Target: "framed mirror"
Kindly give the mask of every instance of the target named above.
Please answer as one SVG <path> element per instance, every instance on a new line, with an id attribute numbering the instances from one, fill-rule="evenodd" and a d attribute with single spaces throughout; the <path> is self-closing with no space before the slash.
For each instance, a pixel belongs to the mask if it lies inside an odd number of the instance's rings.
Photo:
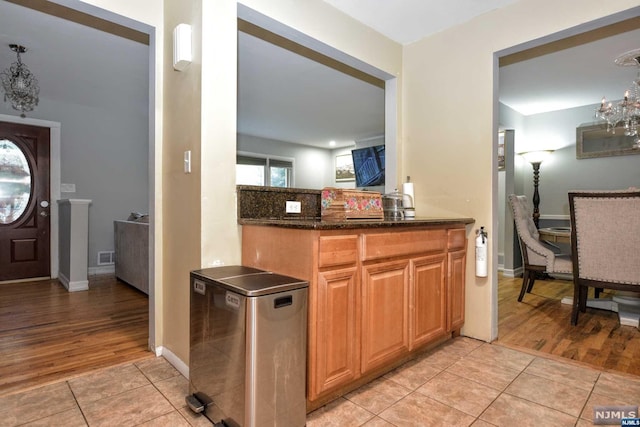
<path id="1" fill-rule="evenodd" d="M 576 128 L 576 159 L 583 159 L 614 156 L 640 154 L 640 150 L 633 148 L 634 141 L 635 137 L 629 136 L 625 136 L 623 127 L 618 127 L 608 132 L 606 123 L 595 123 L 581 125 Z"/>

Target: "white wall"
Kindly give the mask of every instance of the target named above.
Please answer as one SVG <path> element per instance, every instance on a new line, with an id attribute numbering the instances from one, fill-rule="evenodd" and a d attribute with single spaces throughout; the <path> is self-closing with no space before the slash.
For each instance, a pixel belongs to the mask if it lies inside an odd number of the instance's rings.
<path id="1" fill-rule="evenodd" d="M 335 178 L 335 172 L 336 156 L 350 154 L 352 149 L 384 144 L 384 137 L 375 138 L 364 141 L 356 141 L 355 146 L 330 150 L 248 135 L 237 134 L 237 148 L 239 152 L 274 156 L 294 160 L 294 188 L 321 189 L 325 187 L 350 188 L 356 188 L 355 181 L 338 182 Z M 370 187 L 376 191 L 384 192 L 384 186 Z"/>
<path id="2" fill-rule="evenodd" d="M 248 135 L 237 134 L 237 149 L 242 152 L 277 156 L 283 158 L 292 158 L 294 163 L 294 182 L 293 186 L 297 188 L 318 189 L 329 186 L 333 186 L 335 181 L 332 175 L 332 167 L 334 160 L 331 150 L 329 150 L 296 144 Z"/>
<path id="3" fill-rule="evenodd" d="M 500 106 L 500 123 L 503 127 L 515 130 L 515 153 L 539 149 L 550 149 L 555 150 L 551 156 L 540 165 L 539 183 L 541 226 L 545 226 L 547 220 L 569 221 L 568 192 L 572 190 L 601 190 L 626 188 L 630 186 L 640 186 L 640 171 L 637 166 L 640 159 L 640 155 L 634 155 L 581 159 L 576 159 L 576 128 L 586 123 L 593 123 L 594 110 L 598 104 L 594 104 L 575 108 L 526 116 L 522 115 L 503 105 Z M 533 197 L 533 168 L 517 154 L 514 159 L 517 166 L 514 176 L 508 178 L 516 182 L 517 193 L 527 195 L 530 204 Z M 499 208 L 505 204 L 504 179 L 501 171 L 499 189 Z M 504 253 L 504 227 L 509 225 L 503 223 L 501 218 L 499 249 L 500 256 Z M 520 260 L 514 260 L 515 268 L 521 265 Z M 560 224 L 555 222 L 547 224 L 555 225 Z M 507 265 L 507 271 L 512 266 Z"/>
<path id="4" fill-rule="evenodd" d="M 527 146 L 535 142 L 539 148 L 555 149 L 551 156 L 541 164 L 539 190 L 541 200 L 540 205 L 540 215 L 569 215 L 567 192 L 571 190 L 597 190 L 622 189 L 631 186 L 640 187 L 640 155 L 631 155 L 580 159 L 576 159 L 576 128 L 582 124 L 593 123 L 593 114 L 596 104 L 582 107 L 528 116 L 524 118 L 526 139 Z M 532 168 L 527 164 L 531 177 L 525 180 L 525 193 L 532 197 L 533 191 Z"/>
<path id="5" fill-rule="evenodd" d="M 540 207 L 540 215 L 569 215 L 567 192 L 571 190 L 595 190 L 620 189 L 632 186 L 640 186 L 640 170 L 637 165 L 640 160 L 640 155 L 633 155 L 580 159 L 576 159 L 576 128 L 586 123 L 593 123 L 593 114 L 597 104 L 527 116 L 523 116 L 506 107 L 501 109 L 501 124 L 515 130 L 515 152 L 548 149 L 556 150 L 541 164 L 539 181 Z M 531 200 L 533 193 L 533 168 L 517 154 L 515 159 L 520 168 L 517 172 L 516 178 L 524 183 L 522 191 Z"/>

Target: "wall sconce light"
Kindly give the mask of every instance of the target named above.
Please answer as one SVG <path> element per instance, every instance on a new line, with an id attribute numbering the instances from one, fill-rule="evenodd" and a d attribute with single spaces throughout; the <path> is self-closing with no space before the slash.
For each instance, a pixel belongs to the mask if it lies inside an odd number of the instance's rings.
<path id="1" fill-rule="evenodd" d="M 185 24 L 179 24 L 174 29 L 173 36 L 174 40 L 173 53 L 173 68 L 178 71 L 183 71 L 192 61 L 192 32 L 191 25 Z"/>
<path id="2" fill-rule="evenodd" d="M 536 228 L 539 228 L 539 216 L 540 218 L 539 208 L 540 198 L 538 189 L 539 183 L 539 169 L 540 165 L 554 150 L 541 150 L 539 151 L 535 151 L 519 153 L 521 155 L 533 166 L 533 178 L 534 188 L 533 199 L 532 199 L 534 208 L 533 211 L 533 218 Z"/>

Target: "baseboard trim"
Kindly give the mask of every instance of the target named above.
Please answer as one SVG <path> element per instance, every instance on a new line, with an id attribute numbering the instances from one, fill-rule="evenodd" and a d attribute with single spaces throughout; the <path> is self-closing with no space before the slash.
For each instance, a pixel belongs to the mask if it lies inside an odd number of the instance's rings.
<path id="1" fill-rule="evenodd" d="M 156 347 L 156 356 L 162 356 L 187 379 L 189 378 L 189 366 L 186 364 L 178 357 L 172 352 L 168 349 L 162 346 L 158 346 L 160 347 Z"/>
<path id="2" fill-rule="evenodd" d="M 104 266 L 90 267 L 88 269 L 88 275 L 92 275 L 115 274 L 115 265 L 113 264 L 111 265 Z"/>
<path id="3" fill-rule="evenodd" d="M 88 280 L 75 281 L 71 281 L 61 272 L 59 272 L 58 279 L 69 292 L 84 291 L 89 290 L 89 284 Z"/>
<path id="4" fill-rule="evenodd" d="M 518 277 L 522 276 L 523 272 L 523 267 L 519 267 L 515 269 L 504 269 L 504 267 L 502 271 L 504 277 L 509 277 L 513 278 L 514 277 Z"/>

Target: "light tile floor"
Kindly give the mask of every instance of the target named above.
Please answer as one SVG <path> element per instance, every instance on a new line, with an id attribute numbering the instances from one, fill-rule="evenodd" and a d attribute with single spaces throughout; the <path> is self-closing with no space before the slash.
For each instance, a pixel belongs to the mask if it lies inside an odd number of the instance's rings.
<path id="1" fill-rule="evenodd" d="M 348 426 L 381 427 L 386 426 L 571 426 L 592 426 L 593 405 L 637 405 L 640 401 L 640 377 L 605 372 L 564 361 L 529 354 L 463 337 L 450 341 L 351 393 L 309 414 L 307 420 L 307 427 Z M 183 402 L 188 390 L 188 381 L 162 357 L 111 368 L 21 393 L 0 398 L 0 426 L 173 426 L 212 426 L 205 417 L 191 413 Z"/>

